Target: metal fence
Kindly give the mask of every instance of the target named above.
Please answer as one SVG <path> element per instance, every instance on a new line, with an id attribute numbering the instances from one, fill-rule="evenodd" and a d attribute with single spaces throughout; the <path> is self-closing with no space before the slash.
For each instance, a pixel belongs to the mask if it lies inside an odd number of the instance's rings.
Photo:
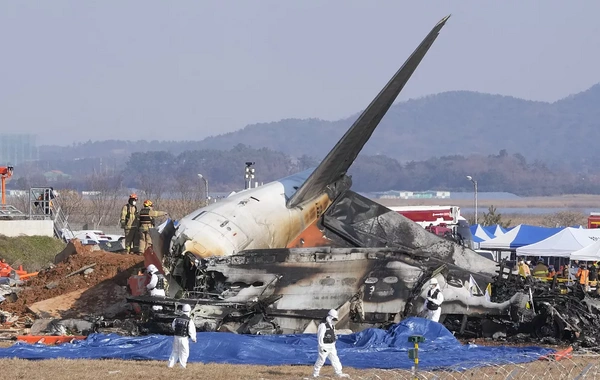
<path id="1" fill-rule="evenodd" d="M 542 379 L 546 380 L 561 379 L 600 379 L 600 354 L 592 354 L 578 353 L 556 359 L 550 358 L 541 360 L 537 358 L 533 361 L 526 363 L 491 364 L 467 362 L 448 368 L 432 370 L 419 370 L 415 373 L 409 370 L 366 370 L 352 375 L 353 379 L 369 380 L 376 379 L 384 380 L 417 379 L 451 379 L 462 380 L 495 379 L 499 380 L 520 379 Z M 427 365 L 422 360 L 420 365 Z"/>

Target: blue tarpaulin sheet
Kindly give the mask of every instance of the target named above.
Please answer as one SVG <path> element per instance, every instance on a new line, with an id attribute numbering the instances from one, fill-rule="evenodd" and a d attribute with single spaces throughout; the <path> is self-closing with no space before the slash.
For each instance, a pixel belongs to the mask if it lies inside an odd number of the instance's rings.
<path id="1" fill-rule="evenodd" d="M 429 369 L 453 367 L 457 370 L 485 365 L 530 362 L 555 351 L 550 349 L 535 347 L 485 347 L 473 345 L 463 345 L 441 324 L 420 318 L 409 318 L 385 330 L 368 329 L 358 333 L 340 336 L 337 343 L 338 354 L 343 365 L 358 368 L 411 368 L 413 361 L 408 359 L 407 351 L 414 346 L 407 341 L 410 335 L 424 335 L 425 342 L 419 344 L 419 364 L 421 368 Z M 191 342 L 189 362 L 272 365 L 313 365 L 317 357 L 317 342 L 315 334 L 282 335 L 240 335 L 229 333 L 199 333 L 195 344 Z M 159 335 L 136 337 L 125 337 L 114 334 L 92 334 L 85 340 L 56 346 L 34 345 L 19 343 L 7 348 L 0 348 L 0 358 L 45 359 L 58 358 L 83 359 L 168 360 L 172 345 L 172 337 Z"/>

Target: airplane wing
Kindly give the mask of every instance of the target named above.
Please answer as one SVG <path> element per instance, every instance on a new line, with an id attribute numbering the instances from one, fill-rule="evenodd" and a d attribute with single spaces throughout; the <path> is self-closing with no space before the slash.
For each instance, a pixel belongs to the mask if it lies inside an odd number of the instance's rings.
<path id="1" fill-rule="evenodd" d="M 450 16 L 450 14 L 438 22 L 408 59 L 360 116 L 293 196 L 289 200 L 287 206 L 291 208 L 297 206 L 305 201 L 309 200 L 322 193 L 326 187 L 341 178 L 347 171 L 379 123 L 409 79 L 437 37 L 440 31 Z"/>

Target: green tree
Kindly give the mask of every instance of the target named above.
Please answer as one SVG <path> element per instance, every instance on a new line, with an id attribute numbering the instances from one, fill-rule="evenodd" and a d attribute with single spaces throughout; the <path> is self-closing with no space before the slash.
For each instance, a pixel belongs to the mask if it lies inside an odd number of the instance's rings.
<path id="1" fill-rule="evenodd" d="M 511 220 L 506 221 L 502 221 L 502 215 L 499 213 L 497 213 L 497 208 L 490 204 L 487 214 L 485 211 L 483 214 L 483 220 L 481 224 L 484 226 L 499 225 L 502 227 L 507 228 L 511 224 Z"/>

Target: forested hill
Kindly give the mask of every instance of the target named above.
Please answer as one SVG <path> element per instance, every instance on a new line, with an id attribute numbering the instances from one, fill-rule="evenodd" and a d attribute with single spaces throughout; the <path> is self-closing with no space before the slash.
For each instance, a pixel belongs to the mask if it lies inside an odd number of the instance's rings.
<path id="1" fill-rule="evenodd" d="M 600 130 L 600 83 L 587 90 L 553 103 L 528 101 L 511 97 L 463 91 L 443 93 L 396 104 L 389 111 L 362 153 L 370 155 L 382 154 L 404 162 L 448 155 L 475 153 L 487 154 L 504 149 L 514 152 L 520 152 L 529 160 L 538 160 L 554 164 L 564 162 L 570 166 L 579 167 L 586 160 L 596 160 Z M 357 114 L 344 120 L 333 122 L 317 120 L 284 120 L 273 123 L 250 125 L 239 131 L 209 138 L 203 140 L 200 147 L 228 149 L 240 142 L 255 147 L 267 147 L 296 156 L 305 155 L 323 157 L 355 119 Z"/>
<path id="2" fill-rule="evenodd" d="M 560 163 L 572 168 L 582 169 L 596 160 L 597 145 L 600 140 L 600 83 L 585 91 L 552 103 L 528 101 L 511 97 L 463 91 L 448 92 L 399 103 L 392 106 L 362 153 L 369 155 L 383 154 L 403 162 L 457 154 L 489 154 L 504 149 L 513 152 L 520 152 L 530 161 L 539 160 L 552 165 Z M 358 113 L 345 119 L 337 121 L 326 121 L 315 119 L 288 119 L 275 122 L 249 125 L 239 131 L 211 137 L 201 141 L 176 142 L 172 141 L 103 141 L 91 142 L 65 147 L 40 147 L 41 159 L 60 153 L 63 158 L 107 157 L 125 156 L 138 151 L 167 151 L 177 154 L 187 150 L 206 149 L 217 149 L 228 150 L 241 143 L 254 148 L 265 147 L 297 157 L 304 155 L 320 158 L 324 156 L 357 117 Z"/>

